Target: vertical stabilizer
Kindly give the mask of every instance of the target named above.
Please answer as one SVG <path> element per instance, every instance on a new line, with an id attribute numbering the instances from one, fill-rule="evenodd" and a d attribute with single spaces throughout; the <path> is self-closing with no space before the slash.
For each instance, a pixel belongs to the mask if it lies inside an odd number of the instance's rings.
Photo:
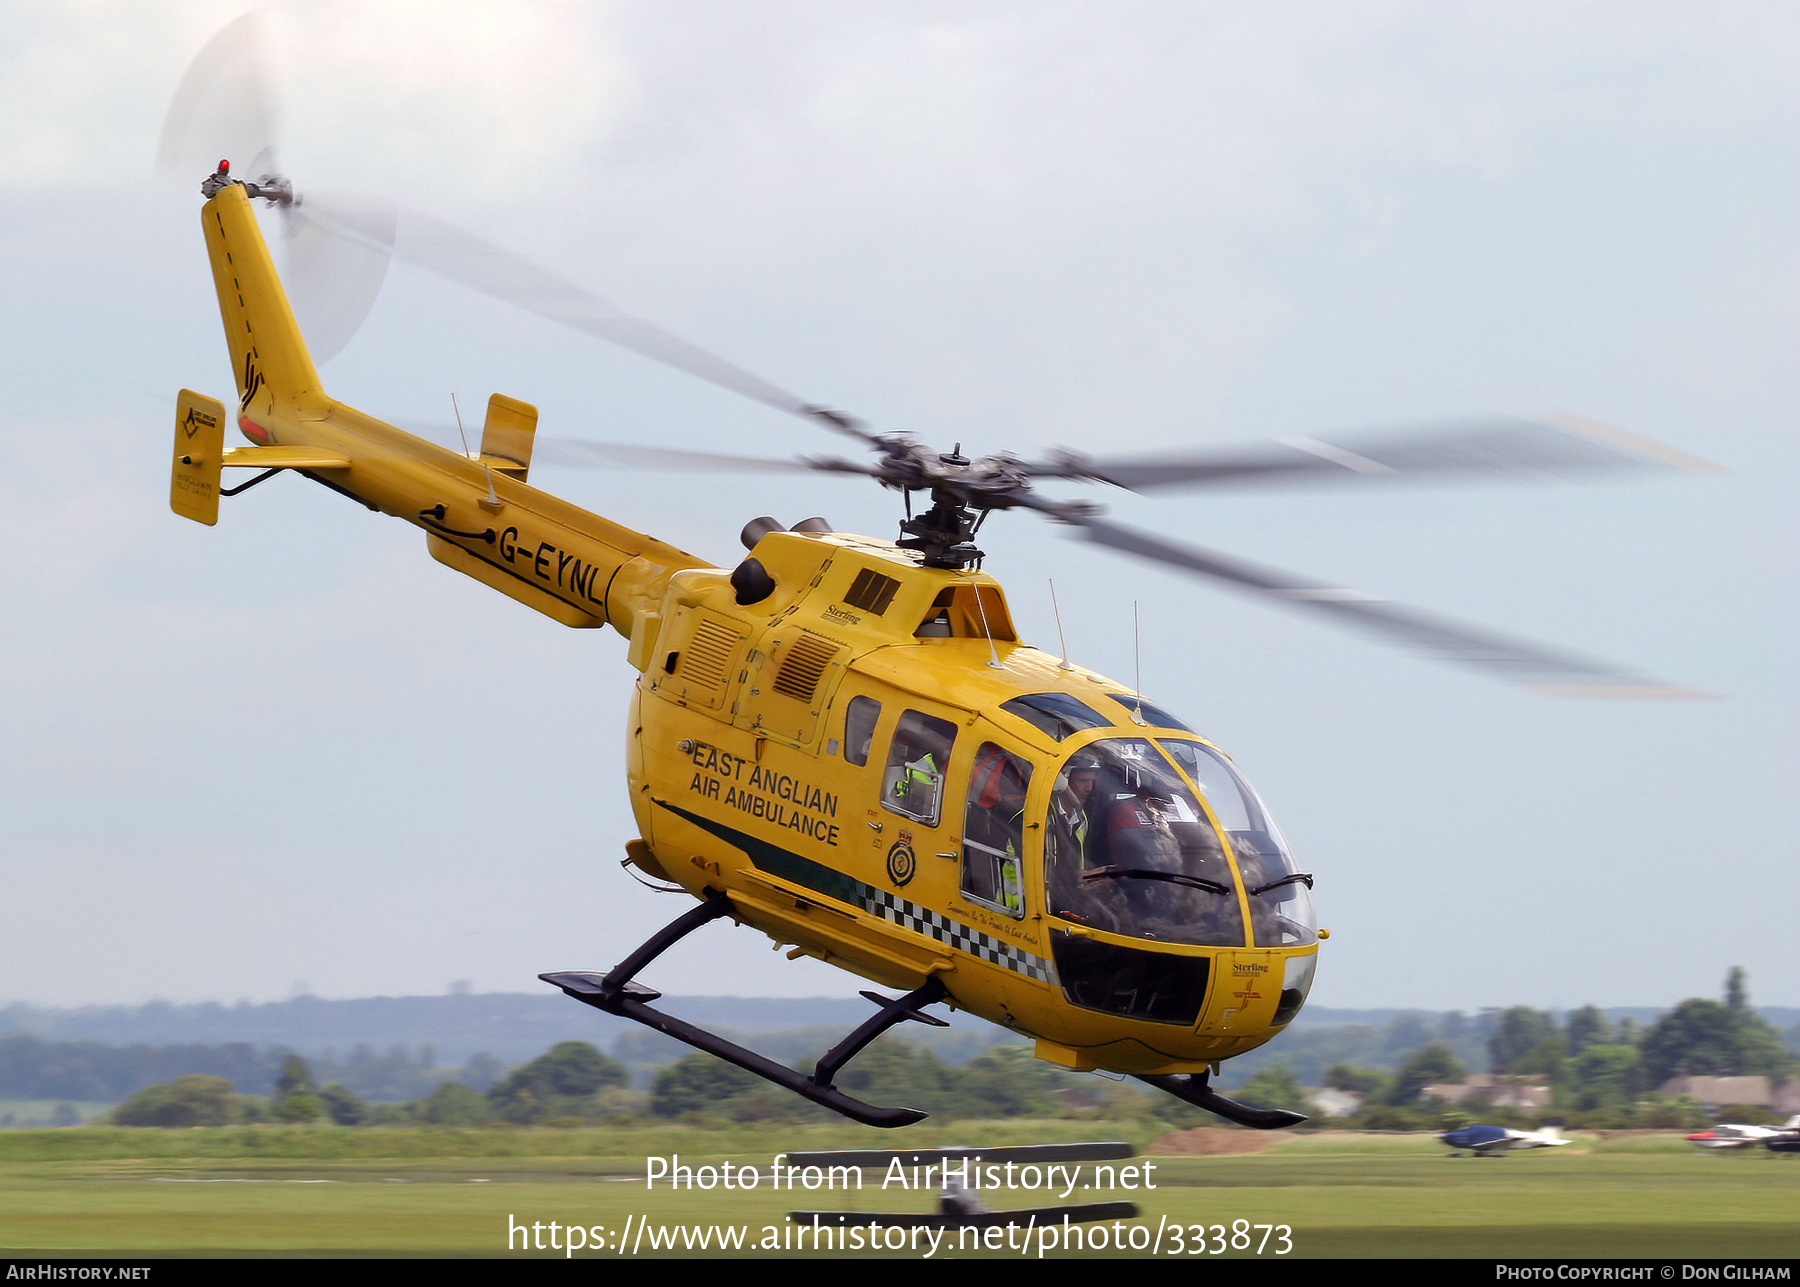
<path id="1" fill-rule="evenodd" d="M 218 401 L 184 388 L 178 396 L 170 497 L 171 508 L 177 514 L 208 526 L 217 524 L 225 416 L 224 408 Z"/>
<path id="2" fill-rule="evenodd" d="M 203 205 L 202 222 L 238 390 L 240 411 L 247 415 L 291 415 L 310 406 L 322 396 L 321 384 L 278 276 L 243 185 L 230 182 Z"/>
<path id="3" fill-rule="evenodd" d="M 538 415 L 536 406 L 496 393 L 489 398 L 480 451 L 481 460 L 493 468 L 525 482 L 528 474 Z"/>

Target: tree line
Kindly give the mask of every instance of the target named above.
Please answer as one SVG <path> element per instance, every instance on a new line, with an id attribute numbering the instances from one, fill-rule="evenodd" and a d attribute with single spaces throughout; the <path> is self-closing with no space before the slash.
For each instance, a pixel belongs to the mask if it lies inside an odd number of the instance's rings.
<path id="1" fill-rule="evenodd" d="M 1694 1106 L 1659 1091 L 1677 1077 L 1765 1075 L 1775 1084 L 1800 1075 L 1800 1062 L 1785 1048 L 1781 1034 L 1751 1009 L 1744 971 L 1735 967 L 1726 978 L 1723 999 L 1688 998 L 1647 1027 L 1627 1018 L 1615 1025 L 1591 1004 L 1570 1013 L 1561 1025 L 1553 1014 L 1521 1005 L 1499 1013 L 1483 1043 L 1488 1070 L 1515 1082 L 1548 1087 L 1551 1102 L 1536 1114 L 1492 1103 L 1502 1091 L 1465 1098 L 1452 1114 L 1513 1126 L 1556 1114 L 1571 1125 L 1594 1127 L 1679 1127 L 1704 1120 Z M 1322 1085 L 1358 1095 L 1362 1104 L 1349 1123 L 1377 1129 L 1420 1129 L 1444 1123 L 1444 1105 L 1432 1103 L 1428 1088 L 1462 1083 L 1469 1071 L 1445 1041 L 1434 1041 L 1419 1049 L 1392 1072 L 1339 1062 L 1323 1070 Z M 1290 1070 L 1277 1066 L 1263 1069 L 1235 1094 L 1251 1103 L 1298 1108 L 1305 1097 Z M 1742 1105 L 1733 1107 L 1734 1120 L 1773 1120 L 1761 1107 Z"/>
<path id="2" fill-rule="evenodd" d="M 518 1125 L 594 1125 L 658 1118 L 703 1121 L 826 1120 L 830 1113 L 712 1056 L 695 1052 L 660 1070 L 648 1091 L 630 1090 L 627 1069 L 586 1042 L 565 1041 L 481 1091 L 462 1082 L 446 1081 L 422 1098 L 402 1103 L 364 1101 L 340 1081 L 320 1085 L 304 1058 L 288 1054 L 270 1096 L 240 1095 L 225 1077 L 194 1074 L 142 1089 L 120 1105 L 111 1118 L 118 1125 L 180 1127 L 266 1122 L 303 1124 L 479 1126 L 497 1122 Z M 888 1036 L 877 1042 L 838 1077 L 839 1087 L 854 1095 L 921 1108 L 941 1117 L 1043 1116 L 1058 1111 L 1057 1093 L 1078 1080 L 1033 1058 L 1023 1047 L 997 1046 L 954 1068 L 931 1051 Z"/>

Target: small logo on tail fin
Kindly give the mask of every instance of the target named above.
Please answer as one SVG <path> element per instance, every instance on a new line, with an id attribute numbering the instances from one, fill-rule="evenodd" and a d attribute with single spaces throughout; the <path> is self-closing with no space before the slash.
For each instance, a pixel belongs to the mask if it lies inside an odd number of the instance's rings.
<path id="1" fill-rule="evenodd" d="M 240 407 L 248 407 L 252 398 L 261 388 L 264 382 L 262 374 L 256 364 L 256 355 L 253 349 L 246 352 L 244 362 L 245 366 L 243 381 L 244 390 L 240 402 Z"/>

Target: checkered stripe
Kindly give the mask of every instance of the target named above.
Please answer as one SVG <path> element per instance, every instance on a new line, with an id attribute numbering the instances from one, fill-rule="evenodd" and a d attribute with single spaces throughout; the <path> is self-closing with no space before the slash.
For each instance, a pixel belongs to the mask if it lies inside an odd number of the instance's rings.
<path id="1" fill-rule="evenodd" d="M 957 950 L 1041 982 L 1055 985 L 1057 980 L 1052 962 L 889 893 L 863 884 L 859 889 L 861 907 L 900 926 L 928 936 Z"/>

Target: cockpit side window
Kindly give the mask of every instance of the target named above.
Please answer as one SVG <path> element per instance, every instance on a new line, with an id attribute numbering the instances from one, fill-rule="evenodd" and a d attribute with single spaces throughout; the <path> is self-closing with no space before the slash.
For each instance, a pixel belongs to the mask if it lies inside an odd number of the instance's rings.
<path id="1" fill-rule="evenodd" d="M 851 699 L 846 708 L 844 732 L 844 759 L 854 765 L 863 766 L 867 764 L 871 745 L 881 711 L 880 703 L 865 696 L 856 696 Z"/>
<path id="2" fill-rule="evenodd" d="M 1024 916 L 1023 875 L 1025 809 L 1031 774 L 1030 763 L 992 743 L 983 743 L 973 766 L 965 814 L 961 887 L 964 896 L 1015 917 Z"/>
<path id="3" fill-rule="evenodd" d="M 883 776 L 883 804 L 888 810 L 934 827 L 939 821 L 944 774 L 947 768 L 957 729 L 951 722 L 908 709 L 898 720 Z"/>

